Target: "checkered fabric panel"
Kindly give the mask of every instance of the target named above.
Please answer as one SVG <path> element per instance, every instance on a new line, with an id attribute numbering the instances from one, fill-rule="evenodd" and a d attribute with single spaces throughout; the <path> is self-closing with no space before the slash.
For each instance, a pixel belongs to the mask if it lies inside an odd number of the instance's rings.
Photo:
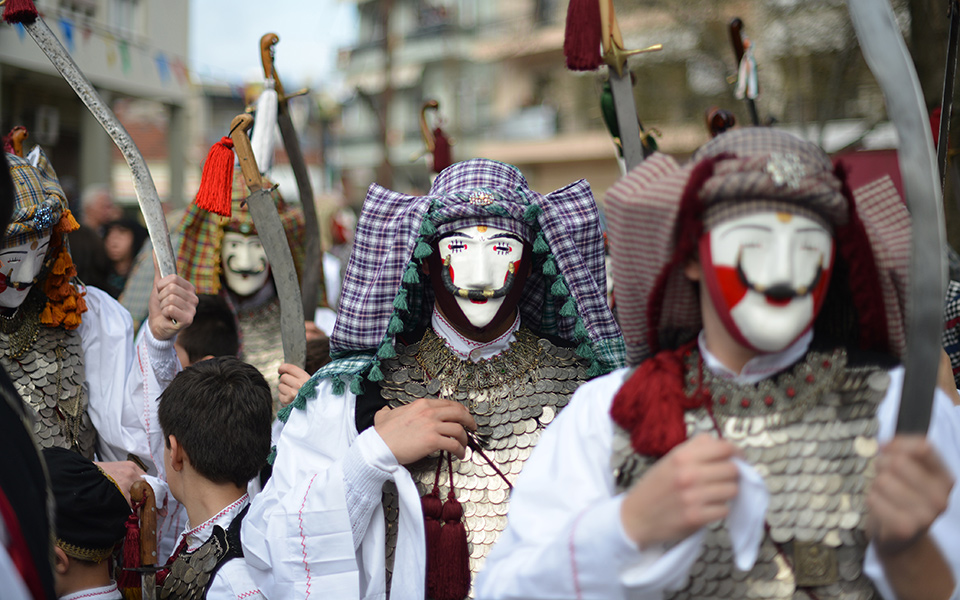
<path id="1" fill-rule="evenodd" d="M 890 348 L 897 356 L 902 356 L 906 346 L 905 324 L 909 275 L 911 237 L 910 216 L 905 204 L 889 175 L 854 190 L 853 194 L 857 210 L 869 238 L 879 276 L 887 325 Z"/>
<path id="2" fill-rule="evenodd" d="M 336 327 L 331 338 L 332 352 L 340 356 L 377 347 L 384 337 L 404 275 L 416 248 L 424 218 L 428 218 L 436 230 L 431 239 L 464 226 L 484 224 L 514 232 L 532 242 L 539 226 L 565 280 L 593 342 L 619 338 L 619 329 L 605 302 L 605 271 L 599 217 L 589 186 L 583 180 L 544 196 L 531 190 L 517 168 L 482 158 L 456 164 L 441 172 L 427 196 L 415 197 L 393 192 L 375 184 L 370 187 L 357 228 L 353 252 L 346 271 Z M 549 284 L 536 268 L 527 281 L 520 307 L 523 320 L 530 326 L 539 329 Z M 425 280 L 415 284 L 406 283 L 409 317 L 405 324 L 408 329 L 428 323 L 433 303 L 432 290 Z M 560 317 L 555 332 L 572 341 L 575 317 Z M 524 219 L 524 213 L 532 203 L 542 210 L 535 226 Z"/>
<path id="3" fill-rule="evenodd" d="M 623 331 L 628 365 L 637 365 L 653 353 L 648 340 L 650 329 L 657 326 L 648 322 L 648 301 L 666 264 L 670 261 L 675 245 L 675 232 L 680 198 L 693 166 L 682 167 L 670 156 L 656 153 L 609 188 L 605 202 L 619 323 Z M 662 317 L 676 328 L 698 333 L 700 326 L 700 314 L 696 287 L 677 270 L 666 275 L 667 285 Z"/>
<path id="4" fill-rule="evenodd" d="M 10 153 L 6 155 L 16 194 L 15 204 L 11 219 L 4 236 L 6 244 L 17 245 L 34 240 L 42 233 L 51 229 L 60 219 L 68 203 L 54 171 L 42 149 L 36 147 L 39 154 L 38 164 L 35 168 L 29 160 Z"/>
<path id="5" fill-rule="evenodd" d="M 944 312 L 944 330 L 942 334 L 942 344 L 950 360 L 953 374 L 957 387 L 960 388 L 960 282 L 952 280 L 948 282 Z"/>

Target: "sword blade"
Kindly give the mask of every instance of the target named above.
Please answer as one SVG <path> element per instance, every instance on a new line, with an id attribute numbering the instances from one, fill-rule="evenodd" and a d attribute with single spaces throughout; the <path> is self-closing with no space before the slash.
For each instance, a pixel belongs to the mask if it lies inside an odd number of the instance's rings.
<path id="1" fill-rule="evenodd" d="M 138 201 L 156 254 L 161 276 L 176 274 L 176 263 L 169 234 L 157 190 L 145 161 L 128 133 L 89 81 L 85 77 L 64 47 L 41 18 L 37 18 L 33 23 L 23 25 L 40 48 L 102 126 L 117 146 L 130 168 Z"/>
<path id="2" fill-rule="evenodd" d="M 270 265 L 280 302 L 282 341 L 285 362 L 304 368 L 305 363 L 306 343 L 303 306 L 293 258 L 289 247 L 284 228 L 269 190 L 259 190 L 252 193 L 246 200 L 258 234 Z"/>
<path id="3" fill-rule="evenodd" d="M 616 115 L 619 127 L 620 139 L 627 171 L 631 170 L 643 161 L 644 156 L 636 105 L 633 93 L 630 71 L 625 69 L 623 76 L 618 75 L 615 69 L 610 68 L 609 74 Z"/>

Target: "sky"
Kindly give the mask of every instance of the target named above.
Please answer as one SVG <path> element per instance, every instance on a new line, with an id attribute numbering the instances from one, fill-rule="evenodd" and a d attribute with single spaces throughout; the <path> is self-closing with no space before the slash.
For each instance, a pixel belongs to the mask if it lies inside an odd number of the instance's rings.
<path id="1" fill-rule="evenodd" d="M 258 40 L 266 33 L 276 33 L 281 39 L 275 47 L 275 67 L 286 90 L 291 90 L 304 86 L 319 89 L 335 86 L 337 49 L 354 44 L 357 28 L 356 3 L 344 0 L 190 0 L 189 64 L 193 72 L 204 82 L 236 84 L 263 79 Z"/>

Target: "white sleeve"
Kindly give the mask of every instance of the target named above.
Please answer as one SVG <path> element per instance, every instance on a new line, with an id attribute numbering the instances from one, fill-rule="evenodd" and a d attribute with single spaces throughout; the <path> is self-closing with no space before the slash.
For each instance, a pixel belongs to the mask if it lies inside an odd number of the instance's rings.
<path id="1" fill-rule="evenodd" d="M 171 340 L 161 341 L 154 338 L 147 325 L 143 326 L 134 343 L 131 318 L 127 310 L 103 291 L 88 287 L 86 298 L 88 308 L 80 327 L 89 398 L 88 410 L 99 437 L 98 453 L 103 460 L 126 460 L 128 452 L 137 455 L 146 465 L 150 474 L 163 475 L 163 442 L 162 433 L 156 420 L 156 408 L 159 395 L 181 368 Z"/>
<path id="2" fill-rule="evenodd" d="M 306 410 L 293 410 L 280 436 L 272 475 L 266 486 L 252 501 L 241 532 L 245 558 L 253 580 L 265 596 L 272 598 L 306 597 L 310 589 L 322 589 L 329 597 L 360 598 L 361 578 L 355 538 L 363 537 L 372 515 L 378 514 L 382 484 L 399 466 L 382 454 L 389 451 L 373 430 L 358 438 L 353 420 L 355 396 L 347 390 L 343 396 L 334 395 L 329 380 L 318 385 L 316 396 L 308 400 Z M 367 519 L 367 523 L 354 523 L 353 518 Z M 385 467 L 392 471 L 379 473 Z"/>
<path id="3" fill-rule="evenodd" d="M 546 430 L 524 467 L 512 492 L 507 527 L 489 556 L 476 582 L 477 599 L 564 598 L 604 599 L 635 598 L 659 599 L 671 581 L 649 577 L 651 572 L 670 573 L 670 580 L 687 576 L 682 563 L 690 564 L 680 553 L 664 552 L 660 546 L 642 551 L 627 537 L 619 517 L 623 495 L 616 495 L 611 466 L 613 427 L 609 412 L 613 397 L 623 381 L 626 371 L 620 370 L 585 384 L 576 391 L 570 404 Z M 697 548 L 686 547 L 686 552 L 698 553 Z"/>
<path id="4" fill-rule="evenodd" d="M 235 558 L 224 563 L 219 569 L 204 596 L 205 600 L 263 600 L 265 597 L 253 581 L 243 558 Z"/>
<path id="5" fill-rule="evenodd" d="M 940 389 L 936 389 L 927 438 L 939 452 L 941 458 L 956 480 L 960 479 L 960 411 Z M 955 484 L 949 498 L 948 508 L 932 525 L 930 532 L 940 548 L 943 556 L 951 567 L 957 585 L 950 600 L 960 600 L 960 485 Z M 879 423 L 878 440 L 882 443 L 888 442 L 894 436 L 900 403 L 904 372 L 902 366 L 890 371 L 891 380 L 886 395 L 878 409 L 877 416 Z M 885 575 L 873 544 L 870 544 L 865 558 L 864 571 L 874 583 L 884 598 L 891 600 L 895 597 Z"/>

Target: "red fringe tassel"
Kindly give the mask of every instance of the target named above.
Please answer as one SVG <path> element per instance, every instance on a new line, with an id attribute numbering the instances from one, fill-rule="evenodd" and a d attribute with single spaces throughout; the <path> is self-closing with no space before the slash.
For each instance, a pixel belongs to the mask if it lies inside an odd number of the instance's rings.
<path id="1" fill-rule="evenodd" d="M 32 0 L 7 0 L 4 7 L 3 20 L 8 23 L 13 24 L 21 23 L 26 24 L 31 24 L 38 18 L 39 14 Z"/>
<path id="2" fill-rule="evenodd" d="M 213 145 L 208 154 L 203 167 L 200 186 L 194 202 L 198 207 L 222 216 L 230 217 L 232 210 L 232 190 L 234 165 L 233 142 L 229 137 L 224 137 Z"/>
<path id="3" fill-rule="evenodd" d="M 601 43 L 601 21 L 599 0 L 570 0 L 566 20 L 565 36 L 563 49 L 568 69 L 576 71 L 590 71 L 599 68 L 603 61 L 600 53 Z"/>

